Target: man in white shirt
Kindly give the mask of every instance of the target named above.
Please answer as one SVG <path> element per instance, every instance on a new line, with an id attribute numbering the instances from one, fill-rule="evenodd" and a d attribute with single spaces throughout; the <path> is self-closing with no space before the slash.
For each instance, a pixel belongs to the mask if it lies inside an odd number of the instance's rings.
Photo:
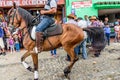
<path id="1" fill-rule="evenodd" d="M 77 19 L 77 23 L 80 28 L 86 28 L 87 26 L 87 22 L 80 17 Z"/>
<path id="2" fill-rule="evenodd" d="M 66 23 L 70 23 L 73 24 L 78 25 L 76 21 L 75 22 L 76 16 L 74 14 L 70 14 L 67 16 L 68 20 Z"/>
<path id="3" fill-rule="evenodd" d="M 76 20 L 76 16 L 74 14 L 70 14 L 67 16 L 68 20 L 65 24 L 70 23 L 71 24 L 78 25 Z M 70 61 L 70 56 L 67 54 L 66 60 L 69 61 Z"/>
<path id="4" fill-rule="evenodd" d="M 80 53 L 80 48 L 82 48 L 82 55 L 83 59 L 87 59 L 87 55 L 86 44 L 86 39 L 87 41 L 86 37 L 82 42 L 82 43 L 79 44 L 75 49 L 75 53 L 78 54 Z M 80 28 L 86 28 L 87 26 L 87 22 L 80 17 L 77 19 L 78 25 Z"/>

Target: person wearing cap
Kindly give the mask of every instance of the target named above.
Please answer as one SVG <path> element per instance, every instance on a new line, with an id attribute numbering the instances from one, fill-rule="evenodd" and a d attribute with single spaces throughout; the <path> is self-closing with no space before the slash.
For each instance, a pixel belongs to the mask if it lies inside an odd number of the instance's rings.
<path id="1" fill-rule="evenodd" d="M 68 20 L 66 23 L 69 23 L 77 25 L 76 18 L 77 17 L 73 14 L 70 14 L 67 16 Z"/>
<path id="2" fill-rule="evenodd" d="M 65 24 L 70 23 L 71 24 L 78 25 L 76 21 L 76 16 L 74 14 L 70 14 L 67 16 L 68 20 Z M 70 61 L 70 56 L 67 54 L 66 60 L 69 61 Z"/>
<path id="3" fill-rule="evenodd" d="M 90 25 L 89 27 L 99 27 L 99 24 L 96 17 L 95 16 L 91 16 L 90 19 L 91 24 Z"/>

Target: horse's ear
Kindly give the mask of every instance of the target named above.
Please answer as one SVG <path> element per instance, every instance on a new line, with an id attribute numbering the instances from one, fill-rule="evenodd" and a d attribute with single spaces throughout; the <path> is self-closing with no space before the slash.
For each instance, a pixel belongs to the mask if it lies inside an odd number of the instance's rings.
<path id="1" fill-rule="evenodd" d="M 13 8 L 16 9 L 16 4 L 17 3 L 13 2 Z"/>

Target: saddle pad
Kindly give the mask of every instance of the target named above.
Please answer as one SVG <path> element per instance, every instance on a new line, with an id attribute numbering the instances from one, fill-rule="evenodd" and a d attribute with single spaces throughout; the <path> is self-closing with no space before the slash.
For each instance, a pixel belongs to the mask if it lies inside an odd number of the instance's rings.
<path id="1" fill-rule="evenodd" d="M 44 32 L 44 36 L 47 37 L 58 35 L 62 34 L 63 30 L 61 25 L 59 24 L 55 24 L 54 26 L 47 28 Z"/>

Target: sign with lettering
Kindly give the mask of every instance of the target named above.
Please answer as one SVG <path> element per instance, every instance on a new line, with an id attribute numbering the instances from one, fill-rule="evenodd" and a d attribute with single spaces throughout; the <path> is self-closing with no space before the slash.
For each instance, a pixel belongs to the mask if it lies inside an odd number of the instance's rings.
<path id="1" fill-rule="evenodd" d="M 24 6 L 37 5 L 41 5 L 45 4 L 47 0 L 0 0 L 0 7 L 12 6 L 13 2 L 14 2 L 19 6 Z M 57 0 L 57 3 L 60 4 L 64 4 L 65 3 L 64 0 Z"/>
<path id="2" fill-rule="evenodd" d="M 80 1 L 72 2 L 72 8 L 76 8 L 87 7 L 91 7 L 92 5 L 92 0 L 82 0 Z"/>

